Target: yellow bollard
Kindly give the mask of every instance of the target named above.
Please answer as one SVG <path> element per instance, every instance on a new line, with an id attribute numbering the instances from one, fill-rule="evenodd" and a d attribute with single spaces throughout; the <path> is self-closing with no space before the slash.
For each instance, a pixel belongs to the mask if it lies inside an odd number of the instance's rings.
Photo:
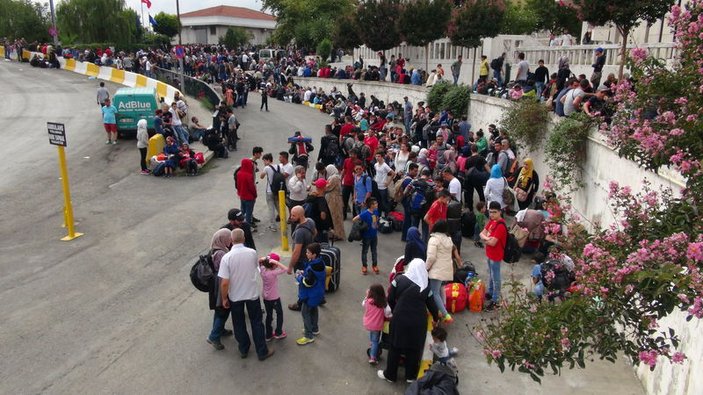
<path id="1" fill-rule="evenodd" d="M 280 190 L 278 191 L 279 209 L 280 226 L 281 238 L 281 247 L 283 251 L 289 251 L 288 239 L 286 229 L 287 231 L 287 216 L 285 200 L 285 191 Z"/>
<path id="2" fill-rule="evenodd" d="M 64 195 L 65 213 L 65 220 L 68 231 L 68 235 L 60 239 L 63 241 L 69 241 L 81 236 L 82 233 L 75 232 L 72 205 L 71 201 L 67 168 L 64 147 L 62 146 L 58 146 L 59 164 Z"/>

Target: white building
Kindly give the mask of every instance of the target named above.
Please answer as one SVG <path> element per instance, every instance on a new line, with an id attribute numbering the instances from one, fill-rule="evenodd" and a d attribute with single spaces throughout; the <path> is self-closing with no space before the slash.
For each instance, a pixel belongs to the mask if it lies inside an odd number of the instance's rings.
<path id="1" fill-rule="evenodd" d="M 220 37 L 224 36 L 230 27 L 242 27 L 249 33 L 251 38 L 250 43 L 256 45 L 264 44 L 271 35 L 276 26 L 276 20 L 274 16 L 258 11 L 241 7 L 221 5 L 186 13 L 180 14 L 182 40 L 184 44 L 196 43 L 203 44 L 217 44 Z"/>

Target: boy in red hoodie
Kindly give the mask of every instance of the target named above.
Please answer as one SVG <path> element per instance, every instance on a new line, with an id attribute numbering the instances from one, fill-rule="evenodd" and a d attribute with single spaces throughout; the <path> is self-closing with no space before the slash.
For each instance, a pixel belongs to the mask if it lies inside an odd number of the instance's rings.
<path id="1" fill-rule="evenodd" d="M 253 209 L 257 197 L 257 193 L 254 176 L 254 165 L 252 160 L 248 158 L 242 158 L 240 167 L 237 171 L 235 177 L 235 186 L 241 202 L 241 209 L 245 216 L 246 223 L 253 224 Z"/>

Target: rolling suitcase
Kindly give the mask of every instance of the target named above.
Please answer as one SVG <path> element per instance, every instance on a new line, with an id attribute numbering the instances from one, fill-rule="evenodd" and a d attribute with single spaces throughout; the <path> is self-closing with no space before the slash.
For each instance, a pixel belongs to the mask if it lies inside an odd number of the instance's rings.
<path id="1" fill-rule="evenodd" d="M 321 243 L 321 256 L 323 261 L 327 267 L 327 274 L 325 291 L 329 292 L 334 292 L 339 288 L 340 282 L 340 276 L 341 252 L 339 248 L 329 243 Z"/>

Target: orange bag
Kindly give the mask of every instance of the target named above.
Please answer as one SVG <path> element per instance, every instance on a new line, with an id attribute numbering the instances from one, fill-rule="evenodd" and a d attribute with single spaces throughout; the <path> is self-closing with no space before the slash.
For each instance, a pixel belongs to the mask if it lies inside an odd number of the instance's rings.
<path id="1" fill-rule="evenodd" d="M 450 283 L 445 285 L 446 302 L 445 306 L 448 312 L 454 313 L 462 311 L 466 308 L 466 305 L 468 300 L 466 288 L 463 284 L 459 283 Z"/>
<path id="2" fill-rule="evenodd" d="M 484 304 L 486 290 L 485 285 L 480 279 L 470 282 L 470 290 L 468 293 L 468 298 L 469 310 L 472 312 L 481 312 Z"/>

